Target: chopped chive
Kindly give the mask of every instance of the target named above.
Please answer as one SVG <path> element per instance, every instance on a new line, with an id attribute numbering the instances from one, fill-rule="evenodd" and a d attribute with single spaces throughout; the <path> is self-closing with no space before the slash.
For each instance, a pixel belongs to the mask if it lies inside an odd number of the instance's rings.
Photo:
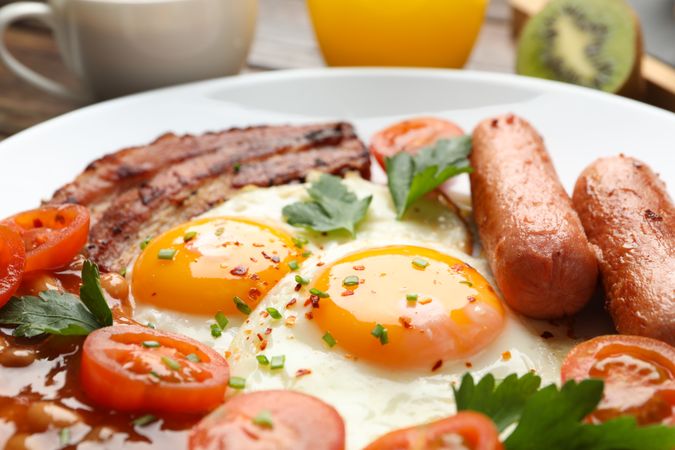
<path id="1" fill-rule="evenodd" d="M 273 319 L 281 319 L 282 317 L 281 313 L 275 308 L 271 307 L 269 307 L 265 309 Z"/>
<path id="2" fill-rule="evenodd" d="M 201 358 L 195 353 L 191 353 L 187 355 L 186 354 L 186 359 L 194 363 L 199 363 L 201 362 Z"/>
<path id="3" fill-rule="evenodd" d="M 245 388 L 246 382 L 245 378 L 233 376 L 229 379 L 228 385 L 232 388 L 237 389 L 241 389 Z"/>
<path id="4" fill-rule="evenodd" d="M 268 410 L 262 410 L 252 419 L 252 423 L 261 427 L 269 428 L 273 428 L 273 424 L 271 415 Z"/>
<path id="5" fill-rule="evenodd" d="M 175 360 L 172 358 L 168 356 L 163 356 L 161 359 L 162 361 L 169 369 L 174 370 L 180 370 L 181 368 L 180 364 Z"/>
<path id="6" fill-rule="evenodd" d="M 188 242 L 192 240 L 197 236 L 197 232 L 193 231 L 188 231 L 190 232 L 185 233 L 183 237 L 183 241 L 186 242 Z"/>
<path id="7" fill-rule="evenodd" d="M 297 248 L 301 248 L 309 242 L 307 238 L 303 237 L 293 237 L 292 240 L 294 244 Z"/>
<path id="8" fill-rule="evenodd" d="M 147 247 L 150 242 L 152 238 L 148 236 L 141 242 L 139 246 L 141 250 L 143 250 Z"/>
<path id="9" fill-rule="evenodd" d="M 371 335 L 372 335 L 378 339 L 379 339 L 381 344 L 384 345 L 388 343 L 388 332 L 386 328 L 380 324 L 376 324 L 376 325 L 372 331 L 371 330 Z"/>
<path id="10" fill-rule="evenodd" d="M 149 321 L 146 325 L 146 327 L 153 329 L 156 329 L 156 327 L 154 323 L 150 322 Z"/>
<path id="11" fill-rule="evenodd" d="M 412 264 L 418 268 L 426 268 L 429 264 L 430 263 L 426 260 L 421 258 L 415 258 L 412 262 Z"/>
<path id="12" fill-rule="evenodd" d="M 273 356 L 271 359 L 271 363 L 270 365 L 271 369 L 280 369 L 284 368 L 285 362 L 285 355 L 276 355 L 278 356 Z"/>
<path id="13" fill-rule="evenodd" d="M 221 236 L 224 232 L 224 228 L 222 227 L 220 227 L 216 229 L 214 233 L 216 237 L 217 236 Z"/>
<path id="14" fill-rule="evenodd" d="M 326 332 L 323 336 L 322 338 L 325 343 L 331 348 L 335 346 L 337 342 L 334 337 L 329 333 L 331 332 Z"/>
<path id="15" fill-rule="evenodd" d="M 69 444 L 70 442 L 70 429 L 68 428 L 63 428 L 59 430 L 59 441 L 61 446 L 65 446 Z"/>
<path id="16" fill-rule="evenodd" d="M 160 376 L 157 372 L 153 371 L 151 371 L 150 370 L 149 375 L 158 379 L 158 380 L 162 378 Z"/>
<path id="17" fill-rule="evenodd" d="M 295 271 L 299 269 L 299 265 L 297 261 L 293 260 L 288 263 L 288 267 L 289 267 L 291 271 Z"/>
<path id="18" fill-rule="evenodd" d="M 269 365 L 270 362 L 268 358 L 264 355 L 257 355 L 256 358 L 259 364 L 262 365 Z"/>
<path id="19" fill-rule="evenodd" d="M 352 275 L 344 278 L 343 283 L 344 286 L 354 286 L 359 284 L 359 277 L 354 275 Z"/>
<path id="20" fill-rule="evenodd" d="M 233 300 L 233 301 L 238 310 L 244 314 L 249 315 L 251 312 L 251 308 L 239 297 L 234 295 Z"/>
<path id="21" fill-rule="evenodd" d="M 316 288 L 311 288 L 309 292 L 311 293 L 309 294 L 315 295 L 321 298 L 325 298 L 329 297 L 329 294 Z"/>
<path id="22" fill-rule="evenodd" d="M 307 285 L 309 282 L 309 280 L 299 275 L 295 275 L 295 281 L 300 284 L 303 285 Z"/>
<path id="23" fill-rule="evenodd" d="M 127 269 L 128 268 L 124 267 L 119 271 L 119 274 L 123 277 L 125 277 L 127 273 Z"/>
<path id="24" fill-rule="evenodd" d="M 312 252 L 308 250 L 304 251 L 303 250 L 302 255 L 305 259 L 306 258 L 310 256 L 311 256 Z"/>
<path id="25" fill-rule="evenodd" d="M 413 302 L 417 301 L 418 297 L 418 294 L 412 293 L 410 293 L 406 295 L 406 300 L 412 302 Z"/>
<path id="26" fill-rule="evenodd" d="M 473 283 L 469 281 L 465 280 L 463 280 L 458 283 L 464 284 L 470 287 L 473 287 Z"/>
<path id="27" fill-rule="evenodd" d="M 211 324 L 210 329 L 212 337 L 217 338 L 221 336 L 222 336 L 222 331 L 221 327 L 217 324 Z"/>
<path id="28" fill-rule="evenodd" d="M 145 426 L 157 420 L 157 419 L 154 415 L 150 414 L 146 414 L 133 420 L 132 423 L 135 426 Z"/>
<path id="29" fill-rule="evenodd" d="M 229 321 L 222 311 L 218 311 L 215 316 L 215 319 L 217 323 L 221 330 L 225 329 L 229 323 Z"/>
<path id="30" fill-rule="evenodd" d="M 157 348 L 161 346 L 161 345 L 158 341 L 150 340 L 146 340 L 148 341 L 143 341 L 142 345 L 147 348 Z"/>
<path id="31" fill-rule="evenodd" d="M 241 169 L 241 163 L 236 163 L 233 165 L 233 169 L 234 173 L 239 173 L 239 172 Z"/>
<path id="32" fill-rule="evenodd" d="M 177 252 L 177 250 L 175 249 L 166 248 L 164 249 L 160 249 L 157 255 L 159 259 L 166 260 L 172 260 Z"/>

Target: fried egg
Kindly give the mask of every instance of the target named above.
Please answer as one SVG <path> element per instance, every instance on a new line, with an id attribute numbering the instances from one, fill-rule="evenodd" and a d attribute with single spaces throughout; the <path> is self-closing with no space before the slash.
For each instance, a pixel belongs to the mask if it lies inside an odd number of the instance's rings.
<path id="1" fill-rule="evenodd" d="M 251 315 L 232 342 L 230 361 L 232 375 L 246 378 L 246 390 L 295 389 L 318 397 L 335 407 L 346 421 L 349 448 L 361 448 L 379 436 L 392 430 L 449 416 L 455 412 L 452 388 L 468 370 L 478 377 L 490 372 L 500 379 L 512 373 L 523 374 L 534 369 L 546 383 L 558 382 L 560 361 L 575 342 L 571 339 L 545 340 L 540 337 L 541 323 L 521 320 L 501 303 L 485 261 L 436 243 L 388 237 L 380 240 L 356 241 L 333 248 L 304 262 L 297 281 L 294 275 L 286 276 L 268 295 Z M 282 318 L 276 319 L 268 314 L 270 308 L 279 311 Z"/>
<path id="2" fill-rule="evenodd" d="M 135 303 L 134 320 L 192 337 L 225 352 L 246 316 L 246 311 L 254 309 L 276 285 L 309 255 L 320 255 L 355 239 L 346 233 L 323 234 L 296 228 L 285 223 L 282 213 L 283 206 L 307 199 L 306 183 L 265 188 L 246 188 L 229 200 L 192 221 L 180 225 L 150 240 L 130 269 L 132 293 Z M 441 241 L 460 251 L 468 251 L 471 247 L 471 235 L 459 214 L 438 198 L 421 199 L 411 210 L 404 221 L 398 221 L 387 188 L 354 175 L 345 177 L 344 184 L 360 198 L 371 195 L 373 199 L 366 217 L 359 225 L 356 240 L 366 242 L 389 236 L 399 239 L 424 239 Z M 228 324 L 223 330 L 211 331 L 216 325 L 215 315 L 220 312 L 227 318 Z"/>

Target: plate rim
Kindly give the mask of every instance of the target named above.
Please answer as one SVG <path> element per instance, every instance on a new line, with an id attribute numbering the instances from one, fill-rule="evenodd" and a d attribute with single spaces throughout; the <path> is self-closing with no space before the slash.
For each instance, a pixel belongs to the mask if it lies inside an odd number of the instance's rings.
<path id="1" fill-rule="evenodd" d="M 231 87 L 293 79 L 330 77 L 347 78 L 356 76 L 376 78 L 380 77 L 439 78 L 443 79 L 475 81 L 495 85 L 511 86 L 544 92 L 569 93 L 578 97 L 584 97 L 596 102 L 613 103 L 621 107 L 635 108 L 642 114 L 654 114 L 665 120 L 671 120 L 675 126 L 675 113 L 632 99 L 613 94 L 584 87 L 556 81 L 530 77 L 509 73 L 456 69 L 429 68 L 365 67 L 321 67 L 317 68 L 288 69 L 242 74 L 198 81 L 150 90 L 103 101 L 72 110 L 34 125 L 11 136 L 0 142 L 0 153 L 5 148 L 30 137 L 33 133 L 57 126 L 60 121 L 75 118 L 122 103 L 142 100 L 146 98 L 169 95 L 173 92 L 206 89 L 216 86 L 223 87 Z"/>

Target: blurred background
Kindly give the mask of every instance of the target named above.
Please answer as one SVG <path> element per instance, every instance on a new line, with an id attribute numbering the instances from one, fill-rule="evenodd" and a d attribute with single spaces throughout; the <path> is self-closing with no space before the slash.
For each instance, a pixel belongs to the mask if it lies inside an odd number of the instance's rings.
<path id="1" fill-rule="evenodd" d="M 245 73 L 284 69 L 320 67 L 325 65 L 408 66 L 452 67 L 497 72 L 515 72 L 518 49 L 517 37 L 530 17 L 543 9 L 545 0 L 424 0 L 425 9 L 403 14 L 405 7 L 415 0 L 257 0 L 223 0 L 221 5 L 236 4 L 242 11 L 232 27 L 241 25 L 242 21 L 251 20 L 252 44 L 248 53 L 245 28 L 221 39 L 235 39 L 242 58 L 235 68 L 206 69 L 199 73 L 181 74 L 179 80 L 201 79 L 238 72 Z M 4 22 L 5 57 L 9 54 L 28 67 L 76 92 L 86 71 L 89 85 L 94 75 L 93 63 L 101 65 L 90 56 L 88 61 L 77 61 L 77 56 L 66 55 L 67 68 L 58 50 L 79 37 L 82 41 L 74 52 L 78 52 L 101 37 L 97 34 L 106 23 L 97 21 L 95 30 L 57 30 L 58 45 L 39 10 L 31 10 L 34 17 L 26 19 L 0 13 L 0 23 Z M 619 88 L 605 88 L 675 111 L 675 0 L 632 0 L 632 4 L 641 19 L 636 28 L 647 42 L 647 54 L 636 51 L 634 68 L 640 79 L 631 92 Z M 96 92 L 81 95 L 54 95 L 27 82 L 5 64 L 0 63 L 0 139 L 55 116 L 107 97 L 113 97 L 127 91 Z M 149 2 L 144 0 L 52 0 L 47 2 L 57 15 L 46 20 L 54 26 L 67 27 L 60 22 L 74 15 L 68 8 L 76 3 L 108 2 L 116 5 Z M 117 20 L 128 26 L 131 19 L 123 14 L 116 18 L 111 14 L 105 13 L 108 23 Z M 150 79 L 158 85 L 173 84 L 170 78 L 160 79 Z M 0 0 L 0 4 L 15 8 L 14 14 L 20 12 L 13 1 Z M 104 70 L 110 79 L 120 79 L 112 67 Z M 178 36 L 172 48 L 178 48 L 185 39 Z M 101 60 L 106 52 L 100 45 L 96 50 Z M 120 58 L 130 58 L 128 51 L 120 51 Z M 596 37 L 608 33 L 600 27 Z M 234 14 L 233 8 L 222 14 Z M 223 52 L 235 51 L 224 46 Z M 165 60 L 177 67 L 181 64 Z M 209 0 L 178 0 L 184 2 Z M 630 41 L 631 52 L 636 46 Z M 585 49 L 590 56 L 591 46 Z"/>

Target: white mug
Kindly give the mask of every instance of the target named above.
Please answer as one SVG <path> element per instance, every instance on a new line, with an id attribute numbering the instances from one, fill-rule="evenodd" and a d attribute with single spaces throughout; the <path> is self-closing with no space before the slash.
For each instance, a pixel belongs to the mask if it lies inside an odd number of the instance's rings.
<path id="1" fill-rule="evenodd" d="M 0 8 L 0 58 L 15 74 L 36 86 L 56 95 L 77 100 L 91 100 L 97 98 L 108 98 L 158 87 L 238 73 L 244 64 L 253 38 L 257 13 L 257 0 L 49 0 L 47 4 L 32 2 L 13 3 Z M 10 54 L 3 41 L 4 32 L 11 23 L 21 19 L 37 19 L 53 30 L 63 62 L 77 77 L 80 82 L 78 88 L 70 88 L 35 72 L 19 62 Z"/>

